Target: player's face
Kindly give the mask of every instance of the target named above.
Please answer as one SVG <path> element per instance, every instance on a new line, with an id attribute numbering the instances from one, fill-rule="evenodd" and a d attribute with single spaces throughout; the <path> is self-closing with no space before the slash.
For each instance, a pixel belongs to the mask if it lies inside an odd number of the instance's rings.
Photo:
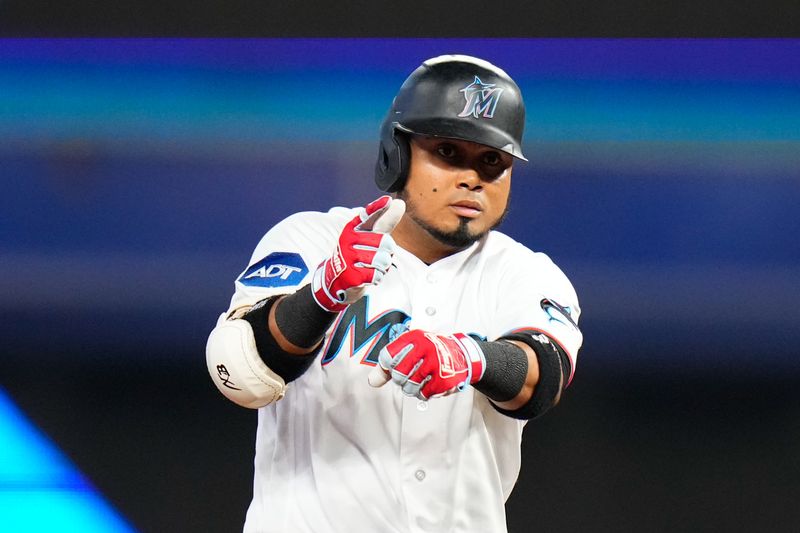
<path id="1" fill-rule="evenodd" d="M 430 239 L 450 250 L 462 249 L 476 241 L 501 222 L 508 205 L 513 157 L 509 154 L 487 146 L 462 140 L 414 135 L 411 139 L 411 160 L 408 178 L 404 189 L 399 195 L 407 204 L 406 216 L 402 224 L 401 231 L 415 233 L 419 237 Z"/>

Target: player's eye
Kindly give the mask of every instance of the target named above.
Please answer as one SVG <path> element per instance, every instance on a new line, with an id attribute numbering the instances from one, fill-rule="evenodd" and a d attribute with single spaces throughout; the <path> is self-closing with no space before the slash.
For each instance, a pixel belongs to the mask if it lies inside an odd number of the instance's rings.
<path id="1" fill-rule="evenodd" d="M 447 143 L 442 143 L 437 148 L 437 153 L 444 158 L 451 159 L 455 157 L 457 152 L 455 146 L 451 144 Z"/>
<path id="2" fill-rule="evenodd" d="M 498 165 L 502 162 L 502 158 L 498 152 L 492 151 L 484 154 L 483 158 L 483 162 L 485 165 L 494 166 Z"/>

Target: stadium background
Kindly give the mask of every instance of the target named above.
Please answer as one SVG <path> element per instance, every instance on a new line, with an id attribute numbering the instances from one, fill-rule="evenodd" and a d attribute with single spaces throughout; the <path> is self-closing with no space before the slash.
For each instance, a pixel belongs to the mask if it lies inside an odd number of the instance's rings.
<path id="1" fill-rule="evenodd" d="M 522 475 L 508 506 L 510 531 L 792 530 L 800 519 L 800 467 L 796 452 L 800 429 L 798 344 L 800 331 L 800 41 L 761 39 L 244 39 L 0 40 L 0 328 L 3 344 L 0 368 L 0 491 L 0 509 L 19 520 L 20 530 L 43 531 L 55 497 L 91 495 L 87 508 L 106 517 L 112 511 L 138 531 L 235 531 L 241 526 L 250 492 L 255 414 L 226 403 L 204 374 L 204 341 L 263 231 L 294 210 L 361 204 L 377 195 L 371 178 L 378 124 L 403 78 L 426 57 L 450 51 L 478 55 L 503 66 L 521 85 L 528 109 L 525 151 L 531 161 L 515 168 L 512 209 L 503 229 L 531 248 L 547 252 L 571 278 L 582 300 L 585 341 L 573 386 L 555 411 L 526 428 Z M 54 462 L 47 467 L 18 460 L 39 445 Z M 96 530 L 126 529 L 115 517 Z"/>

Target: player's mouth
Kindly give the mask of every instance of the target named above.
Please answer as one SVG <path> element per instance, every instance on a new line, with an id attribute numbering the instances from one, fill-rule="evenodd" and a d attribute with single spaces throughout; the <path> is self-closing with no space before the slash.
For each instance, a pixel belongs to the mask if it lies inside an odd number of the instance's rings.
<path id="1" fill-rule="evenodd" d="M 482 214 L 482 207 L 479 202 L 468 200 L 462 200 L 452 203 L 449 207 L 459 216 L 469 218 L 476 218 Z"/>

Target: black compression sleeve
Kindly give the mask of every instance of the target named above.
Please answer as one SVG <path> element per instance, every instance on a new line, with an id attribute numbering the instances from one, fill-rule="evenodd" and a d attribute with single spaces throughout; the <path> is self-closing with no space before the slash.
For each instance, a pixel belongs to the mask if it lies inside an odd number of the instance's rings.
<path id="1" fill-rule="evenodd" d="M 321 308 L 316 302 L 313 297 L 310 285 L 306 285 L 293 294 L 286 297 L 279 303 L 275 313 L 276 324 L 285 338 L 294 345 L 303 348 L 310 348 L 316 345 L 323 338 L 325 333 L 337 315 Z"/>
<path id="2" fill-rule="evenodd" d="M 523 349 L 511 343 L 500 341 L 489 342 L 477 340 L 477 343 L 483 352 L 486 359 L 486 366 L 482 379 L 474 384 L 475 388 L 492 400 L 500 402 L 511 400 L 521 391 L 526 379 L 528 370 L 528 361 L 527 356 Z"/>

